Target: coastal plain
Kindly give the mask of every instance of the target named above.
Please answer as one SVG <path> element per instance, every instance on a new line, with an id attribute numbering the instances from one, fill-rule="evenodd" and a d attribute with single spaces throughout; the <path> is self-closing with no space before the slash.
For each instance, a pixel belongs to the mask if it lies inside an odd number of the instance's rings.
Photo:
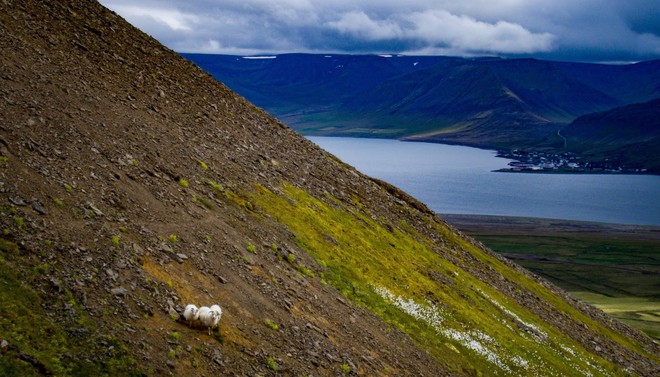
<path id="1" fill-rule="evenodd" d="M 471 236 L 488 247 L 529 270 L 549 280 L 581 300 L 595 306 L 625 323 L 642 331 L 657 341 L 660 337 L 660 226 L 617 224 L 522 217 L 444 214 L 443 218 L 463 232 Z"/>

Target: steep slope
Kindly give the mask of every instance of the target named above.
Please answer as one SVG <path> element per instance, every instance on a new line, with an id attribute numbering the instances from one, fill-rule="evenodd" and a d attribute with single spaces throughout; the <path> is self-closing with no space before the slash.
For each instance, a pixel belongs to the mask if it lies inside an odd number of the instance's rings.
<path id="1" fill-rule="evenodd" d="M 362 175 L 303 138 L 94 1 L 7 2 L 0 2 L 0 95 L 0 201 L 0 375 L 275 375 L 341 375 L 622 375 L 628 372 L 648 376 L 659 373 L 658 346 L 642 335 L 497 256 L 455 231 L 421 204 L 395 188 Z M 178 318 L 186 303 L 223 305 L 224 311 L 219 330 L 190 327 Z"/>
<path id="2" fill-rule="evenodd" d="M 645 167 L 654 172 L 660 172 L 660 98 L 652 101 L 615 108 L 607 111 L 585 115 L 578 118 L 561 130 L 561 134 L 567 139 L 567 149 L 580 151 L 584 154 L 595 156 L 591 158 L 602 160 L 604 159 L 629 161 L 631 166 Z"/>

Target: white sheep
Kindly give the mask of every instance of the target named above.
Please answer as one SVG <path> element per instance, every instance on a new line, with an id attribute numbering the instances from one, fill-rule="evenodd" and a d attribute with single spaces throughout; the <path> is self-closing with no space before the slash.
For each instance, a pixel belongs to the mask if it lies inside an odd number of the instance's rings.
<path id="1" fill-rule="evenodd" d="M 208 327 L 209 335 L 211 334 L 211 329 L 217 326 L 221 318 L 222 313 L 222 309 L 218 305 L 214 305 L 210 308 L 202 307 L 199 314 L 199 321 L 206 327 Z M 201 311 L 206 308 L 207 310 Z"/>
<path id="2" fill-rule="evenodd" d="M 220 306 L 218 305 L 212 305 L 210 308 L 211 311 L 213 311 L 217 312 L 219 317 L 223 316 L 222 315 L 222 310 Z"/>
<path id="3" fill-rule="evenodd" d="M 198 321 L 199 314 L 199 310 L 196 305 L 190 304 L 188 305 L 187 305 L 183 313 L 183 318 L 187 321 L 189 326 L 194 322 Z"/>

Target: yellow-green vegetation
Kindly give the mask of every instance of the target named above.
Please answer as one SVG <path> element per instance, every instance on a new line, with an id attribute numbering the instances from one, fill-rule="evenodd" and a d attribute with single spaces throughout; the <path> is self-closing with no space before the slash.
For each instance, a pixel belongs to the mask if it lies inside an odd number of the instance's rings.
<path id="1" fill-rule="evenodd" d="M 207 170 L 208 168 L 207 164 L 203 161 L 198 159 L 197 161 L 200 165 L 200 166 L 203 170 Z"/>
<path id="2" fill-rule="evenodd" d="M 111 242 L 115 247 L 119 247 L 120 243 L 120 237 L 115 235 L 111 237 Z"/>
<path id="3" fill-rule="evenodd" d="M 250 211 L 254 210 L 254 206 L 252 202 L 248 199 L 228 189 L 226 190 L 225 191 L 225 196 L 230 200 L 237 204 L 241 207 L 245 209 Z"/>
<path id="4" fill-rule="evenodd" d="M 348 375 L 351 371 L 351 369 L 349 365 L 347 364 L 342 364 L 340 367 L 341 370 L 343 374 Z"/>
<path id="5" fill-rule="evenodd" d="M 54 197 L 51 198 L 54 204 L 58 206 L 62 206 L 63 205 L 63 201 L 61 199 Z"/>
<path id="6" fill-rule="evenodd" d="M 175 331 L 174 331 L 170 333 L 169 333 L 168 337 L 172 340 L 177 341 L 181 339 L 181 334 L 179 332 Z"/>
<path id="7" fill-rule="evenodd" d="M 193 202 L 196 203 L 200 204 L 204 207 L 208 209 L 213 209 L 213 203 L 207 199 L 202 197 L 193 196 Z"/>
<path id="8" fill-rule="evenodd" d="M 206 183 L 209 184 L 214 191 L 214 193 L 216 196 L 224 193 L 224 189 L 223 186 L 211 180 L 205 180 Z"/>
<path id="9" fill-rule="evenodd" d="M 251 253 L 256 253 L 256 246 L 254 244 L 250 243 L 248 243 L 246 247 L 246 250 Z"/>
<path id="10" fill-rule="evenodd" d="M 25 224 L 25 222 L 24 218 L 19 216 L 17 216 L 13 217 L 15 225 L 19 228 L 24 228 Z"/>
<path id="11" fill-rule="evenodd" d="M 14 253 L 18 253 L 19 250 L 18 245 L 10 241 L 0 238 L 0 251 L 5 252 Z"/>
<path id="12" fill-rule="evenodd" d="M 140 375 L 136 363 L 128 355 L 126 346 L 113 337 L 99 334 L 93 320 L 87 318 L 84 311 L 70 295 L 66 301 L 75 311 L 75 318 L 71 318 L 62 323 L 53 321 L 43 308 L 42 298 L 29 286 L 37 277 L 28 274 L 32 269 L 16 266 L 0 257 L 0 336 L 9 343 L 9 348 L 0 358 L 0 376 L 36 376 L 41 375 L 72 376 L 95 375 L 93 376 Z M 68 333 L 75 329 L 84 330 L 87 336 L 81 337 L 73 337 Z M 52 296 L 48 304 L 53 307 Z"/>
<path id="13" fill-rule="evenodd" d="M 278 370 L 278 366 L 275 359 L 272 357 L 268 357 L 266 360 L 267 366 L 272 370 L 275 372 L 279 371 Z"/>
<path id="14" fill-rule="evenodd" d="M 298 264 L 296 267 L 297 270 L 307 276 L 310 277 L 314 278 L 315 277 L 315 273 L 313 271 L 301 264 Z"/>
<path id="15" fill-rule="evenodd" d="M 176 243 L 178 240 L 177 236 L 174 234 L 170 234 L 168 237 L 168 241 L 171 243 Z"/>
<path id="16" fill-rule="evenodd" d="M 73 187 L 72 186 L 68 184 L 64 184 L 63 186 L 67 192 L 68 190 L 69 192 L 73 190 Z"/>
<path id="17" fill-rule="evenodd" d="M 510 268 L 457 235 L 444 225 L 429 217 L 424 220 L 444 238 L 436 244 L 402 220 L 397 224 L 388 224 L 385 219 L 374 219 L 357 205 L 344 203 L 330 196 L 319 199 L 285 183 L 279 195 L 259 186 L 242 200 L 251 202 L 264 214 L 287 226 L 296 236 L 296 243 L 327 269 L 323 273 L 324 280 L 336 287 L 344 296 L 365 307 L 408 334 L 422 347 L 426 349 L 451 371 L 469 373 L 488 370 L 491 375 L 616 375 L 622 373 L 619 367 L 587 351 L 569 336 L 547 323 L 517 301 L 466 271 L 471 266 L 479 264 L 478 268 L 492 268 L 517 285 L 519 289 L 528 291 L 597 332 L 643 354 L 640 346 L 611 332 L 587 318 L 534 280 Z"/>
<path id="18" fill-rule="evenodd" d="M 5 156 L 0 156 L 0 164 L 3 164 L 7 162 L 8 160 L 9 159 Z"/>
<path id="19" fill-rule="evenodd" d="M 271 320 L 269 319 L 268 319 L 264 321 L 264 324 L 269 328 L 276 331 L 279 329 L 279 325 Z"/>
<path id="20" fill-rule="evenodd" d="M 571 292 L 572 295 L 599 308 L 605 312 L 642 331 L 656 340 L 660 340 L 660 302 L 656 299 L 630 296 L 626 297 L 613 297 L 591 292 Z"/>
<path id="21" fill-rule="evenodd" d="M 186 180 L 182 178 L 180 180 L 179 178 L 178 184 L 184 188 L 188 188 L 189 186 L 189 182 Z"/>

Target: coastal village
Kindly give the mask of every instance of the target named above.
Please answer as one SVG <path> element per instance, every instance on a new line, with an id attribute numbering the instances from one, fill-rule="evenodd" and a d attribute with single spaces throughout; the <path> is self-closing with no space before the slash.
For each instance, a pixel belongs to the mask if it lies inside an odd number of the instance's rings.
<path id="1" fill-rule="evenodd" d="M 606 160 L 601 162 L 587 162 L 581 161 L 580 157 L 573 153 L 568 152 L 562 153 L 555 153 L 535 151 L 511 150 L 513 151 L 498 151 L 497 157 L 500 157 L 515 160 L 508 163 L 510 167 L 496 170 L 503 172 L 545 172 L 568 173 L 616 173 L 639 174 L 646 173 L 647 169 L 632 168 L 619 165 L 615 162 L 611 162 Z"/>

